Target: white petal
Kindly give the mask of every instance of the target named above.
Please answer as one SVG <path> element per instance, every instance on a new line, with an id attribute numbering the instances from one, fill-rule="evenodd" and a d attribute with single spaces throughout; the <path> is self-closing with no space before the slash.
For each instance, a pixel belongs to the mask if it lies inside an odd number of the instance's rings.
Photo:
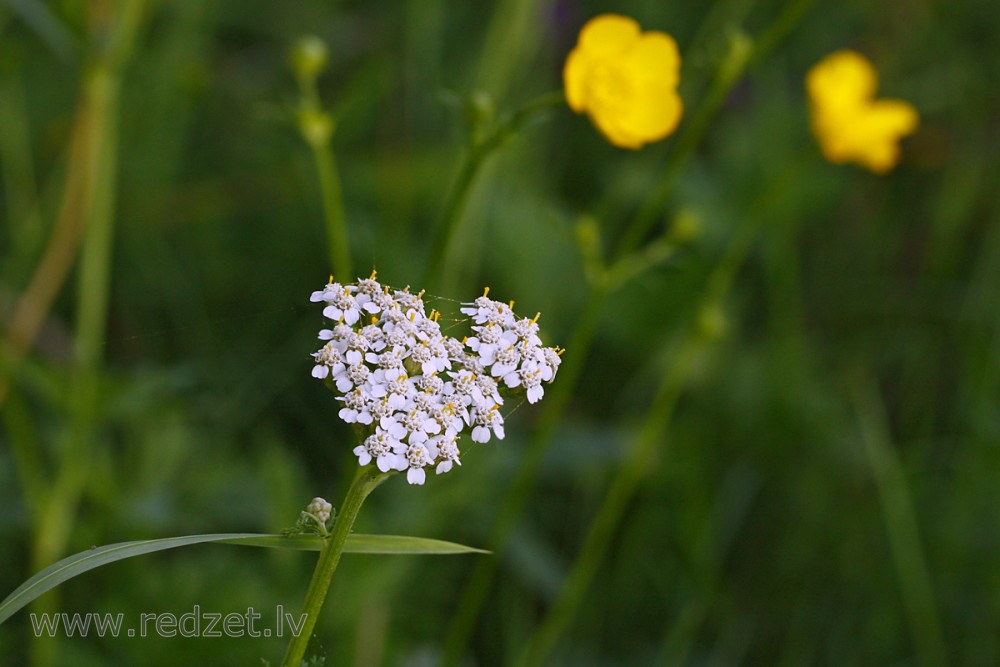
<path id="1" fill-rule="evenodd" d="M 329 368 L 324 365 L 315 365 L 312 370 L 312 376 L 319 379 L 324 379 L 328 376 L 329 372 Z"/>
<path id="2" fill-rule="evenodd" d="M 425 471 L 421 468 L 410 468 L 407 474 L 407 481 L 411 484 L 422 485 L 425 480 Z"/>
<path id="3" fill-rule="evenodd" d="M 336 321 L 340 319 L 343 313 L 338 307 L 331 305 L 325 308 L 323 312 L 324 317 Z"/>

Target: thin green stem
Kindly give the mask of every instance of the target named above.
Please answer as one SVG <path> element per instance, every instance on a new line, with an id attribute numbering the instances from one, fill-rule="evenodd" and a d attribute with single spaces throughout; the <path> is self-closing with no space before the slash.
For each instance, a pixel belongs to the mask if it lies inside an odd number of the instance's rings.
<path id="1" fill-rule="evenodd" d="M 441 276 L 452 260 L 455 252 L 454 244 L 466 206 L 476 178 L 489 157 L 501 147 L 510 142 L 527 123 L 550 109 L 563 103 L 565 98 L 561 90 L 537 97 L 518 109 L 496 125 L 485 136 L 475 141 L 464 153 L 456 179 L 449 193 L 442 220 L 433 239 L 422 285 L 429 290 L 437 289 Z"/>
<path id="2" fill-rule="evenodd" d="M 327 232 L 329 257 L 333 273 L 343 280 L 350 282 L 354 277 L 349 247 L 346 219 L 344 212 L 341 185 L 334 154 L 329 142 L 312 146 L 317 170 L 317 175 L 322 197 L 325 222 Z"/>
<path id="3" fill-rule="evenodd" d="M 0 411 L 6 430 L 11 456 L 28 512 L 33 519 L 39 517 L 39 509 L 43 502 L 47 486 L 47 479 L 42 452 L 36 431 L 27 407 L 16 387 L 8 392 L 6 403 L 0 407 Z"/>
<path id="4" fill-rule="evenodd" d="M 479 613 L 487 597 L 503 550 L 509 536 L 527 503 L 546 452 L 579 381 L 602 313 L 610 293 L 605 285 L 601 284 L 589 290 L 584 307 L 566 346 L 567 353 L 559 373 L 559 381 L 552 384 L 542 405 L 538 423 L 526 447 L 513 481 L 501 502 L 499 511 L 487 540 L 487 548 L 497 555 L 493 558 L 478 560 L 471 576 L 463 590 L 450 627 L 444 650 L 443 665 L 456 665 L 467 645 Z"/>
<path id="5" fill-rule="evenodd" d="M 892 553 L 900 590 L 917 653 L 918 663 L 927 667 L 937 667 L 949 664 L 929 571 L 919 536 L 918 522 L 911 493 L 899 457 L 892 447 L 887 420 L 882 402 L 871 382 L 861 382 L 853 388 L 853 400 L 861 431 L 861 440 L 870 465 L 878 494 L 884 522 Z"/>
<path id="6" fill-rule="evenodd" d="M 606 280 L 596 284 L 588 293 L 586 303 L 567 346 L 567 358 L 560 371 L 559 382 L 554 383 L 542 406 L 542 414 L 529 442 L 513 483 L 501 502 L 499 513 L 487 542 L 496 557 L 478 561 L 460 599 L 445 645 L 443 665 L 456 665 L 467 645 L 479 613 L 488 595 L 496 569 L 509 535 L 527 504 L 535 479 L 570 398 L 574 393 L 593 341 L 603 308 L 614 290 L 624 285 L 616 281 Z M 790 181 L 797 175 L 799 169 L 797 161 L 778 176 L 767 190 L 756 200 L 708 279 L 698 314 L 704 313 L 707 307 L 722 302 L 745 258 L 749 253 L 766 213 L 787 189 Z"/>
<path id="7" fill-rule="evenodd" d="M 43 231 L 38 199 L 38 190 L 35 177 L 35 166 L 31 155 L 28 108 L 20 78 L 13 73 L 0 80 L 0 164 L 7 203 L 7 217 L 10 230 L 12 258 L 20 262 L 34 257 Z M 15 277 L 8 274 L 7 279 Z"/>
<path id="8" fill-rule="evenodd" d="M 329 113 L 323 110 L 316 83 L 320 69 L 296 72 L 300 93 L 298 116 L 298 130 L 313 154 L 322 201 L 327 240 L 327 250 L 332 273 L 340 280 L 348 281 L 354 279 L 340 177 L 332 145 L 332 139 L 335 127 L 335 120 Z"/>
<path id="9" fill-rule="evenodd" d="M 713 334 L 701 326 L 704 317 L 724 301 L 744 260 L 749 253 L 764 215 L 748 215 L 709 277 L 692 322 L 678 345 L 672 345 L 671 364 L 666 371 L 635 439 L 629 449 L 590 528 L 575 562 L 559 594 L 545 619 L 521 654 L 516 664 L 522 666 L 543 664 L 572 619 L 601 564 L 629 503 L 650 471 L 654 470 L 658 456 L 657 447 L 662 442 L 676 403 L 698 351 Z"/>
<path id="10" fill-rule="evenodd" d="M 629 504 L 643 481 L 655 467 L 658 456 L 657 448 L 662 442 L 666 429 L 699 347 L 704 343 L 699 332 L 691 332 L 672 356 L 673 361 L 664 376 L 637 436 L 620 467 L 583 543 L 579 554 L 559 594 L 545 619 L 514 664 L 520 667 L 545 664 L 547 658 L 579 607 L 607 551 L 614 543 L 614 535 Z"/>
<path id="11" fill-rule="evenodd" d="M 539 0 L 504 0 L 496 3 L 485 39 L 482 55 L 477 74 L 477 81 L 494 100 L 502 101 L 512 81 L 514 74 L 523 68 L 525 63 L 541 42 L 541 25 L 537 18 L 541 12 Z"/>
<path id="12" fill-rule="evenodd" d="M 580 376 L 579 372 L 589 353 L 602 310 L 613 289 L 621 287 L 625 282 L 612 281 L 606 276 L 589 291 L 583 311 L 566 346 L 568 358 L 542 410 L 538 426 L 532 436 L 513 483 L 501 502 L 500 509 L 488 540 L 489 547 L 498 557 L 478 561 L 463 591 L 446 640 L 443 665 L 456 665 L 468 643 L 480 611 L 488 595 L 506 540 L 525 507 L 542 461 Z M 745 70 L 747 63 L 757 60 L 779 43 L 815 0 L 798 0 L 781 14 L 748 54 L 744 42 L 735 42 L 729 57 L 715 77 L 715 83 L 697 115 L 703 117 L 685 131 L 688 138 L 676 145 L 659 188 L 649 197 L 628 232 L 635 240 L 625 239 L 620 246 L 619 259 L 612 266 L 612 270 L 627 264 L 628 255 L 639 246 L 670 194 L 682 169 L 694 152 L 728 92 Z M 733 279 L 743 254 L 748 251 L 756 230 L 745 227 L 710 280 L 710 289 L 715 292 L 724 291 Z M 622 277 L 626 282 L 635 275 Z M 661 243 L 659 238 L 649 245 Z"/>
<path id="13" fill-rule="evenodd" d="M 732 89 L 742 78 L 748 68 L 778 46 L 802 19 L 815 0 L 799 0 L 787 6 L 768 28 L 755 41 L 750 42 L 748 37 L 740 33 L 734 33 L 731 39 L 729 51 L 717 70 L 708 90 L 688 124 L 682 131 L 662 173 L 660 180 L 652 194 L 635 216 L 623 235 L 617 251 L 619 256 L 629 253 L 640 245 L 655 223 L 661 218 L 664 208 L 676 185 L 677 180 L 727 99 Z"/>
<path id="14" fill-rule="evenodd" d="M 368 466 L 361 469 L 346 494 L 329 535 L 321 552 L 306 594 L 302 610 L 304 625 L 300 633 L 291 639 L 282 662 L 282 667 L 300 667 L 327 594 L 345 544 L 361 508 L 368 495 L 393 473 L 381 473 L 375 466 Z"/>
<path id="15" fill-rule="evenodd" d="M 735 84 L 741 77 L 750 58 L 746 42 L 737 38 L 732 41 L 730 52 L 719 67 L 708 91 L 689 122 L 678 138 L 676 145 L 665 166 L 660 180 L 652 194 L 641 207 L 624 234 L 618 248 L 618 255 L 627 254 L 640 246 L 652 227 L 661 217 L 667 201 L 672 194 L 679 176 L 699 145 Z"/>
<path id="16" fill-rule="evenodd" d="M 62 440 L 58 467 L 36 507 L 36 531 L 32 542 L 31 567 L 36 570 L 48 565 L 65 551 L 80 499 L 90 475 L 98 413 L 99 380 L 108 311 L 118 169 L 118 118 L 121 81 L 145 12 L 146 0 L 121 0 L 112 15 L 93 5 L 94 56 L 85 71 L 78 118 L 80 130 L 72 164 L 77 170 L 68 175 L 63 210 L 77 208 L 79 212 L 69 216 L 67 226 L 59 229 L 61 254 L 56 257 L 65 271 L 69 268 L 80 232 L 84 230 L 75 339 L 75 367 L 70 380 L 70 421 Z M 31 643 L 30 663 L 39 666 L 55 663 L 55 643 L 37 640 Z M 28 336 L 13 347 L 15 356 L 25 354 L 45 312 L 35 305 L 32 315 L 26 319 Z M 58 604 L 56 597 L 48 595 L 37 611 L 53 610 Z M 45 287 L 48 296 L 55 297 L 60 280 Z M 13 356 L 15 365 L 21 357 Z M 41 305 L 47 310 L 51 302 Z"/>

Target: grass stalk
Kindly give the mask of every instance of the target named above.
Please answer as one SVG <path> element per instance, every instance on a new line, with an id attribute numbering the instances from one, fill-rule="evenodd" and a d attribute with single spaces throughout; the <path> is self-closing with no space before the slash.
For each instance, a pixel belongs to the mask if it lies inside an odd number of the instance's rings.
<path id="1" fill-rule="evenodd" d="M 875 387 L 868 383 L 860 383 L 853 387 L 852 398 L 861 433 L 861 440 L 874 480 L 899 584 L 899 590 L 906 612 L 919 664 L 925 667 L 940 667 L 949 664 L 938 611 L 935 603 L 932 582 L 919 534 L 918 521 L 911 493 L 902 464 L 892 445 L 885 409 Z"/>

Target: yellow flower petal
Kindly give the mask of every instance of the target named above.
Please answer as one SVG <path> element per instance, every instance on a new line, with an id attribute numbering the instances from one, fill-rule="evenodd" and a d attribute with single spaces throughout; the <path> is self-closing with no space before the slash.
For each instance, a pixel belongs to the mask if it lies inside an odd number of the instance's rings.
<path id="1" fill-rule="evenodd" d="M 862 55 L 850 50 L 841 50 L 831 54 L 811 69 L 807 76 L 807 88 L 810 96 L 828 106 L 848 106 L 868 100 L 875 94 L 878 84 L 877 72 L 868 60 Z"/>
<path id="2" fill-rule="evenodd" d="M 638 23 L 629 17 L 613 14 L 604 14 L 591 19 L 581 30 L 578 41 L 579 47 L 597 57 L 605 57 L 612 54 L 619 53 L 633 44 L 640 34 L 640 29 Z"/>
<path id="3" fill-rule="evenodd" d="M 569 55 L 563 69 L 564 88 L 568 104 L 572 110 L 578 113 L 585 111 L 585 91 L 587 78 L 590 66 L 590 62 L 587 56 L 581 48 L 577 47 Z"/>
<path id="4" fill-rule="evenodd" d="M 641 144 L 657 141 L 666 137 L 676 129 L 683 111 L 683 105 L 680 97 L 674 89 L 658 85 L 649 85 L 639 90 L 633 104 L 628 107 L 619 119 L 622 128 L 639 138 L 641 142 L 639 146 L 627 146 L 638 148 Z"/>
<path id="5" fill-rule="evenodd" d="M 679 82 L 680 57 L 677 45 L 673 38 L 664 33 L 654 31 L 645 33 L 639 39 L 629 50 L 625 58 L 626 66 L 632 76 L 638 78 L 642 78 L 669 88 L 676 88 Z"/>
<path id="6" fill-rule="evenodd" d="M 587 113 L 594 125 L 616 146 L 637 149 L 646 143 L 664 138 L 676 128 L 684 108 L 676 90 L 679 81 L 680 57 L 675 41 L 667 34 L 660 32 L 641 33 L 638 24 L 631 18 L 610 14 L 597 17 L 588 22 L 581 31 L 578 44 L 569 55 L 563 69 L 564 85 L 568 104 L 577 113 Z"/>
<path id="7" fill-rule="evenodd" d="M 917 112 L 909 103 L 898 100 L 873 100 L 877 86 L 877 74 L 873 66 L 861 55 L 851 51 L 839 51 L 825 58 L 810 70 L 806 79 L 806 87 L 810 97 L 812 112 L 812 128 L 825 158 L 834 163 L 855 162 L 877 173 L 886 173 L 899 161 L 899 140 L 914 131 L 919 121 Z"/>

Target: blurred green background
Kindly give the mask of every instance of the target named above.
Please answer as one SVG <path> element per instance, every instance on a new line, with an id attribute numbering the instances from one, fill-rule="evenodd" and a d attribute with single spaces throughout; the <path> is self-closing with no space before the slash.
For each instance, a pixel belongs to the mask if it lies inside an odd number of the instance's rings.
<path id="1" fill-rule="evenodd" d="M 367 501 L 358 531 L 420 535 L 495 548 L 494 557 L 344 557 L 312 648 L 329 665 L 437 665 L 459 616 L 471 622 L 469 639 L 450 646 L 462 665 L 512 665 L 547 617 L 615 480 L 631 479 L 592 581 L 562 617 L 567 623 L 545 665 L 1000 665 L 1000 515 L 1000 9 L 986 0 L 871 2 L 576 2 L 569 0 L 201 3 L 188 0 L 9 0 L 0 9 L 0 324 L 5 332 L 0 472 L 0 597 L 49 562 L 96 544 L 196 533 L 281 530 L 317 494 L 337 504 L 355 467 L 353 433 L 337 419 L 335 398 L 308 375 L 321 311 L 307 300 L 331 272 L 315 165 L 295 123 L 299 94 L 287 54 L 299 36 L 315 33 L 330 46 L 329 62 L 317 90 L 337 121 L 332 146 L 340 169 L 355 272 L 418 288 L 470 131 L 561 85 L 561 65 L 587 18 L 611 10 L 673 35 L 682 49 L 686 115 L 676 136 L 637 152 L 618 150 L 564 106 L 536 116 L 487 160 L 472 189 L 451 261 L 431 293 L 446 314 L 487 286 L 528 317 L 541 310 L 544 340 L 578 356 L 582 374 L 566 388 L 566 409 L 524 405 L 511 416 L 506 440 L 466 449 L 461 468 L 416 488 L 394 477 Z M 299 609 L 313 562 L 312 555 L 206 545 L 124 561 L 76 578 L 39 601 L 39 611 L 185 612 Z M 802 78 L 823 55 L 846 46 L 867 54 L 881 72 L 880 94 L 912 101 L 923 121 L 896 170 L 884 177 L 823 161 L 810 133 Z M 253 665 L 279 661 L 285 644 L 278 639 L 31 638 L 27 610 L 0 626 L 0 663 L 7 665 Z M 670 168 L 677 173 L 650 237 L 672 228 L 671 245 L 615 290 L 597 312 L 592 348 L 572 348 L 591 293 L 578 241 L 581 217 L 595 221 L 606 255 Z M 525 506 L 497 546 L 489 542 L 542 414 L 555 426 L 537 477 L 514 494 Z M 25 356 L 10 325 L 32 280 L 54 297 Z M 743 35 L 761 50 L 711 105 L 712 83 Z M 479 558 L 497 567 L 476 616 L 459 604 Z M 68 244 L 52 265 L 41 264 L 55 237 Z M 655 446 L 647 457 L 632 458 L 644 432 Z"/>

